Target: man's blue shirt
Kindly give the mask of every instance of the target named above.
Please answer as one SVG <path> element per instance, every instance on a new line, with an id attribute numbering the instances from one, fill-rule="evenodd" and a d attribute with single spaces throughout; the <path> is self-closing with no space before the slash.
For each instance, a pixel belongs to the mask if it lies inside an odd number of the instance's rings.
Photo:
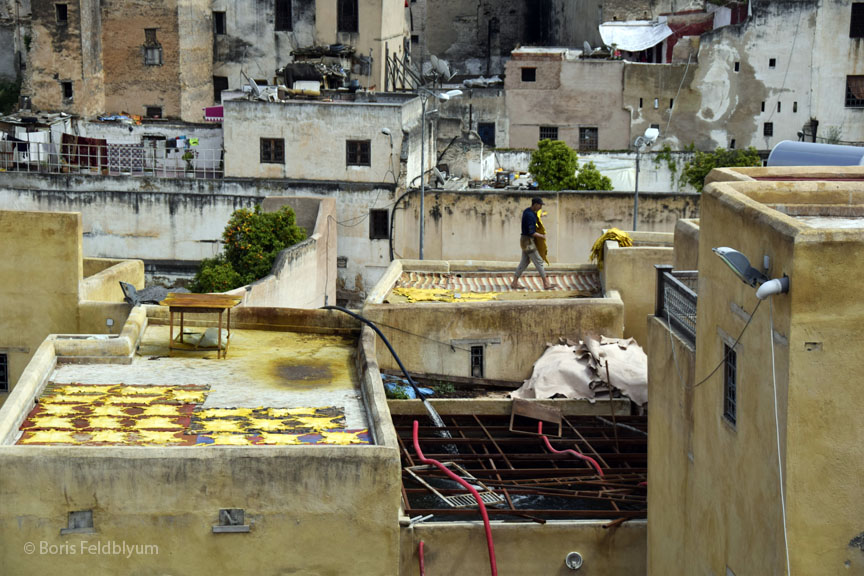
<path id="1" fill-rule="evenodd" d="M 523 211 L 521 225 L 521 232 L 522 236 L 533 236 L 536 232 L 537 220 L 537 216 L 530 206 Z"/>

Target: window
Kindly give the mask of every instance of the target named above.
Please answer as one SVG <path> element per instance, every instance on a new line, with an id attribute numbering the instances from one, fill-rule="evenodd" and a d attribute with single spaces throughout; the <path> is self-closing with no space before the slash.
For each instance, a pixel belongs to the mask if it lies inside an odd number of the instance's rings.
<path id="1" fill-rule="evenodd" d="M 643 106 L 643 98 L 640 97 L 639 100 L 639 108 L 641 109 Z"/>
<path id="2" fill-rule="evenodd" d="M 654 109 L 658 109 L 659 107 L 659 99 L 657 98 L 655 98 L 653 102 L 653 107 Z"/>
<path id="3" fill-rule="evenodd" d="M 798 105 L 797 101 L 794 101 L 793 104 L 793 113 L 797 113 L 798 111 Z"/>
<path id="4" fill-rule="evenodd" d="M 221 94 L 223 90 L 228 90 L 229 86 L 227 77 L 217 76 L 213 76 L 214 102 L 219 103 L 221 102 Z"/>
<path id="5" fill-rule="evenodd" d="M 761 103 L 761 112 L 764 112 L 765 110 L 765 103 L 763 100 Z"/>
<path id="6" fill-rule="evenodd" d="M 293 28 L 291 0 L 275 0 L 275 31 L 291 31 Z"/>
<path id="7" fill-rule="evenodd" d="M 669 109 L 672 109 L 674 105 L 674 98 L 669 100 Z"/>
<path id="8" fill-rule="evenodd" d="M 470 346 L 470 364 L 471 376 L 475 378 L 484 378 L 484 345 Z"/>
<path id="9" fill-rule="evenodd" d="M 358 0 L 338 0 L 337 12 L 337 31 L 354 33 L 358 32 Z"/>
<path id="10" fill-rule="evenodd" d="M 284 164 L 284 139 L 260 138 L 260 163 L 271 163 Z"/>
<path id="11" fill-rule="evenodd" d="M 650 127 L 658 130 L 660 129 L 660 125 L 658 124 L 651 124 Z"/>
<path id="12" fill-rule="evenodd" d="M 763 135 L 767 137 L 773 136 L 773 122 L 767 122 L 763 124 Z"/>
<path id="13" fill-rule="evenodd" d="M 580 127 L 579 132 L 579 151 L 594 151 L 598 150 L 598 128 L 594 127 Z"/>
<path id="14" fill-rule="evenodd" d="M 80 533 L 94 533 L 94 522 L 92 510 L 84 510 L 82 511 L 77 511 L 69 512 L 67 518 L 67 527 L 60 530 L 61 535 Z"/>
<path id="15" fill-rule="evenodd" d="M 864 76 L 847 76 L 845 103 L 845 107 L 858 108 L 864 108 Z"/>
<path id="16" fill-rule="evenodd" d="M 769 61 L 769 68 L 775 68 L 776 66 L 776 59 L 774 58 L 770 58 Z"/>
<path id="17" fill-rule="evenodd" d="M 64 3 L 65 4 L 55 4 L 55 11 L 56 21 L 59 26 L 66 26 L 68 23 L 68 5 Z"/>
<path id="18" fill-rule="evenodd" d="M 736 61 L 735 63 L 734 61 L 734 72 L 739 72 L 740 68 L 740 62 Z"/>
<path id="19" fill-rule="evenodd" d="M 419 44 L 419 35 L 416 34 L 412 34 L 411 37 L 411 43 L 412 45 L 417 44 Z"/>
<path id="20" fill-rule="evenodd" d="M 480 138 L 484 145 L 492 147 L 496 147 L 495 133 L 496 127 L 495 122 L 479 122 L 477 131 Z"/>
<path id="21" fill-rule="evenodd" d="M 782 102 L 778 101 L 777 106 L 777 111 L 778 113 L 781 112 L 781 103 Z"/>
<path id="22" fill-rule="evenodd" d="M 69 101 L 73 100 L 73 83 L 70 81 L 63 81 L 61 83 L 63 99 Z"/>
<path id="23" fill-rule="evenodd" d="M 8 355 L 4 353 L 0 355 L 0 392 L 8 392 L 9 388 L 9 380 L 8 359 Z"/>
<path id="24" fill-rule="evenodd" d="M 370 239 L 389 239 L 389 217 L 388 210 L 384 209 L 374 209 L 370 211 Z"/>
<path id="25" fill-rule="evenodd" d="M 149 28 L 145 30 L 145 42 L 143 47 L 144 61 L 144 65 L 149 66 L 158 66 L 163 64 L 162 48 L 157 39 L 157 28 Z"/>
<path id="26" fill-rule="evenodd" d="M 367 140 L 350 140 L 346 142 L 346 164 L 349 166 L 371 166 L 371 141 Z"/>
<path id="27" fill-rule="evenodd" d="M 154 45 L 158 44 L 157 35 L 158 28 L 147 28 L 144 30 L 145 34 L 145 45 Z"/>
<path id="28" fill-rule="evenodd" d="M 729 149 L 735 149 L 736 145 L 736 139 L 731 139 L 730 142 Z"/>
<path id="29" fill-rule="evenodd" d="M 736 422 L 737 412 L 737 354 L 735 350 L 727 344 L 724 343 L 724 388 L 723 415 L 733 426 Z"/>
<path id="30" fill-rule="evenodd" d="M 521 82 L 536 82 L 536 68 L 530 67 L 532 68 L 521 68 Z"/>
<path id="31" fill-rule="evenodd" d="M 158 119 L 162 118 L 162 106 L 146 106 L 145 109 L 145 115 L 147 118 Z"/>
<path id="32" fill-rule="evenodd" d="M 858 2 L 852 4 L 851 8 L 850 31 L 850 38 L 860 38 L 864 37 L 864 3 Z"/>
<path id="33" fill-rule="evenodd" d="M 558 127 L 543 126 L 539 126 L 539 140 L 558 140 Z"/>
<path id="34" fill-rule="evenodd" d="M 226 12 L 219 12 L 213 11 L 214 33 L 217 35 L 222 35 L 226 34 Z"/>

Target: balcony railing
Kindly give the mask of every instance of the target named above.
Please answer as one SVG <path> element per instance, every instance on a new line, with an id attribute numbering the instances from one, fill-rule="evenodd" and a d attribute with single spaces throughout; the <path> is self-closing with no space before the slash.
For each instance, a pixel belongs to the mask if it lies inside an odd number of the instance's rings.
<path id="1" fill-rule="evenodd" d="M 675 331 L 692 346 L 696 344 L 696 322 L 698 271 L 675 271 L 672 266 L 665 266 L 657 265 L 657 287 L 655 309 L 655 316 L 667 320 L 671 328 Z"/>
<path id="2" fill-rule="evenodd" d="M 218 179 L 223 177 L 223 148 L 205 148 L 200 146 L 178 147 L 175 140 L 146 140 L 140 143 L 111 143 L 93 144 L 91 139 L 73 137 L 75 141 L 62 143 L 9 140 L 0 140 L 0 171 L 31 173 L 60 174 L 71 173 L 179 178 Z"/>

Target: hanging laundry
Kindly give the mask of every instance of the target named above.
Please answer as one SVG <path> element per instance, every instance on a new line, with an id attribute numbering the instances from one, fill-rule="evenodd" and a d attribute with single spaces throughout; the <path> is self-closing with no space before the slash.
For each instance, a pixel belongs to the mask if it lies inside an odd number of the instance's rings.
<path id="1" fill-rule="evenodd" d="M 199 139 L 197 138 L 189 138 L 189 142 L 191 146 L 198 146 L 199 144 Z"/>

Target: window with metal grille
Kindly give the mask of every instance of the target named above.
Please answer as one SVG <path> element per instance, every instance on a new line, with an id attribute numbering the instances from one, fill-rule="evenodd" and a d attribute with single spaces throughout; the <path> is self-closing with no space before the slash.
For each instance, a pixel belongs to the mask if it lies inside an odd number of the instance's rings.
<path id="1" fill-rule="evenodd" d="M 144 65 L 149 66 L 159 66 L 163 64 L 163 54 L 161 44 L 157 41 L 157 28 L 149 28 L 144 30 L 145 34 L 145 42 L 143 47 Z"/>
<path id="2" fill-rule="evenodd" d="M 346 164 L 349 166 L 371 166 L 371 141 L 367 140 L 348 140 L 346 143 Z"/>
<path id="3" fill-rule="evenodd" d="M 847 76 L 846 85 L 845 107 L 860 108 L 864 108 L 864 76 L 857 75 L 855 76 Z"/>
<path id="4" fill-rule="evenodd" d="M 525 67 L 521 69 L 521 82 L 536 82 L 536 68 L 532 67 Z"/>
<path id="5" fill-rule="evenodd" d="M 594 127 L 580 127 L 579 132 L 579 151 L 594 151 L 598 150 L 598 128 Z"/>
<path id="6" fill-rule="evenodd" d="M 260 163 L 273 163 L 284 164 L 284 139 L 260 138 Z"/>
<path id="7" fill-rule="evenodd" d="M 864 37 L 864 3 L 858 2 L 851 4 L 850 33 L 850 38 L 860 38 Z"/>
<path id="8" fill-rule="evenodd" d="M 479 345 L 477 346 L 471 346 L 470 351 L 470 362 L 471 376 L 477 378 L 484 378 L 484 346 Z"/>
<path id="9" fill-rule="evenodd" d="M 157 119 L 162 118 L 163 112 L 162 107 L 158 106 L 147 106 L 145 109 L 145 116 L 148 118 L 152 118 Z"/>
<path id="10" fill-rule="evenodd" d="M 275 31 L 291 31 L 293 28 L 292 13 L 291 0 L 275 0 Z"/>
<path id="11" fill-rule="evenodd" d="M 763 136 L 764 136 L 768 137 L 773 136 L 773 122 L 767 122 L 763 124 Z"/>
<path id="12" fill-rule="evenodd" d="M 68 4 L 55 4 L 55 11 L 56 21 L 58 25 L 62 26 L 66 26 L 68 23 Z"/>
<path id="13" fill-rule="evenodd" d="M 61 82 L 62 92 L 64 100 L 68 101 L 73 99 L 73 85 L 71 81 L 65 81 Z"/>
<path id="14" fill-rule="evenodd" d="M 389 239 L 389 217 L 388 210 L 384 209 L 374 209 L 370 211 L 370 239 Z"/>
<path id="15" fill-rule="evenodd" d="M 219 103 L 221 102 L 221 93 L 229 88 L 228 78 L 220 76 L 213 76 L 214 102 Z"/>
<path id="16" fill-rule="evenodd" d="M 540 126 L 539 129 L 539 140 L 558 140 L 558 127 Z"/>
<path id="17" fill-rule="evenodd" d="M 733 426 L 736 422 L 737 414 L 737 354 L 735 350 L 727 344 L 724 343 L 724 390 L 723 415 Z"/>
<path id="18" fill-rule="evenodd" d="M 496 127 L 495 122 L 479 122 L 477 131 L 480 138 L 484 145 L 492 147 L 496 147 L 495 133 Z"/>
<path id="19" fill-rule="evenodd" d="M 358 0 L 338 0 L 337 27 L 338 32 L 350 32 L 354 33 L 358 32 L 359 27 L 358 8 Z"/>
<path id="20" fill-rule="evenodd" d="M 226 13 L 223 11 L 215 11 L 211 14 L 213 15 L 214 31 L 215 35 L 222 35 L 226 34 Z"/>
<path id="21" fill-rule="evenodd" d="M 9 380 L 8 359 L 8 355 L 4 353 L 5 354 L 0 354 L 0 392 L 8 392 L 9 388 Z"/>

